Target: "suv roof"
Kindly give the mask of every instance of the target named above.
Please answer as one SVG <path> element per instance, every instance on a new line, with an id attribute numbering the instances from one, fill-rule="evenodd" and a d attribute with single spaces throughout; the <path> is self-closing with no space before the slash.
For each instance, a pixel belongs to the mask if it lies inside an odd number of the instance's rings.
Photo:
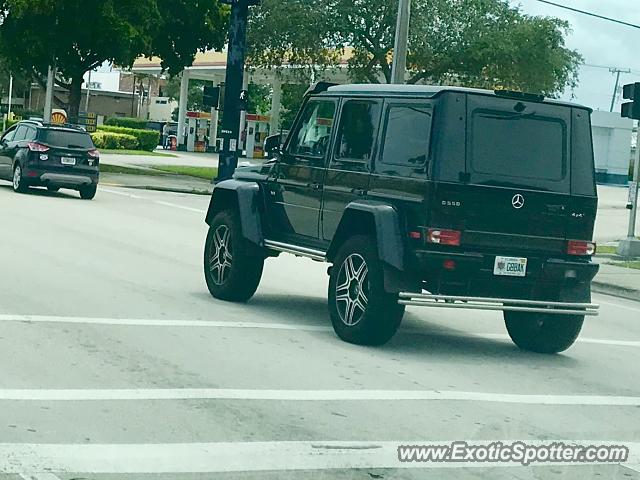
<path id="1" fill-rule="evenodd" d="M 19 121 L 17 125 L 22 124 L 34 125 L 34 126 L 42 128 L 53 129 L 65 131 L 78 132 L 85 132 L 86 134 L 86 129 L 80 126 L 75 125 L 71 124 L 58 124 L 48 123 L 40 120 L 32 119 Z"/>
<path id="2" fill-rule="evenodd" d="M 501 90 L 492 91 L 490 90 L 452 86 L 405 85 L 385 84 L 347 84 L 329 86 L 325 91 L 319 94 L 355 95 L 388 96 L 418 96 L 432 98 L 444 92 L 451 92 L 470 93 L 489 96 L 541 102 L 590 110 L 592 109 L 583 105 L 569 102 L 546 98 L 539 95 Z"/>

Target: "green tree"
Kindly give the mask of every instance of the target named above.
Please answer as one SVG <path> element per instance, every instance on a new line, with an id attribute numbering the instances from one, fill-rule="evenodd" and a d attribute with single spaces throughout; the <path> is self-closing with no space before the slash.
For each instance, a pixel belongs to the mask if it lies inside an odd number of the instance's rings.
<path id="1" fill-rule="evenodd" d="M 554 96 L 577 83 L 577 70 L 583 58 L 576 52 L 566 48 L 564 40 L 569 30 L 568 23 L 554 18 L 527 16 L 504 0 L 413 0 L 408 60 L 408 83 L 451 83 L 466 86 L 492 88 L 498 86 Z M 283 59 L 308 68 L 316 62 L 322 70 L 336 65 L 341 52 L 347 49 L 350 53 L 349 74 L 355 82 L 390 82 L 397 9 L 397 0 L 321 0 L 312 2 L 301 0 L 265 0 L 260 12 L 251 26 L 251 61 L 262 66 L 282 67 Z M 306 9 L 302 6 L 311 3 L 312 7 Z"/>
<path id="2" fill-rule="evenodd" d="M 181 0 L 0 0 L 0 52 L 10 63 L 12 69 L 31 74 L 43 84 L 49 65 L 55 62 L 58 72 L 57 83 L 69 91 L 68 112 L 72 117 L 78 114 L 83 77 L 86 72 L 107 61 L 124 67 L 131 66 L 137 57 L 156 55 L 161 57 L 165 68 L 174 73 L 191 62 L 199 49 L 221 48 L 225 38 L 225 12 L 216 0 L 205 2 L 193 2 Z"/>
<path id="3" fill-rule="evenodd" d="M 281 101 L 282 107 L 280 119 L 280 128 L 283 130 L 290 130 L 303 101 L 303 95 L 309 87 L 308 84 L 284 84 L 282 90 L 282 97 Z"/>

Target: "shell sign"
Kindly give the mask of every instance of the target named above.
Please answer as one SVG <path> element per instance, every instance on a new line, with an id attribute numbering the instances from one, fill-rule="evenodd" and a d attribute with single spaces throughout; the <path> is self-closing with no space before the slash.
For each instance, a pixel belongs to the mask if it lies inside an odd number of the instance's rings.
<path id="1" fill-rule="evenodd" d="M 67 123 L 67 115 L 65 111 L 64 110 L 60 110 L 56 109 L 58 110 L 53 110 L 51 116 L 51 123 L 54 124 L 59 124 L 61 125 Z"/>

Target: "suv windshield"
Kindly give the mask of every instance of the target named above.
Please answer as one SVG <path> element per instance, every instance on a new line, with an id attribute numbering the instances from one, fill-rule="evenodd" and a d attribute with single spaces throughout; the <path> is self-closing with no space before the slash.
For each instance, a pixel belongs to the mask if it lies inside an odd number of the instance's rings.
<path id="1" fill-rule="evenodd" d="M 94 148 L 94 145 L 90 135 L 85 132 L 49 129 L 41 129 L 39 133 L 39 141 L 47 145 L 57 147 L 90 149 Z"/>

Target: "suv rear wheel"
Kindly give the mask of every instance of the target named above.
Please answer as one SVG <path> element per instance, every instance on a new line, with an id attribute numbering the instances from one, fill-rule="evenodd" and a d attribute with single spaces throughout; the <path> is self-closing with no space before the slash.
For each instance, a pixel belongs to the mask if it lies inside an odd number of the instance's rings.
<path id="1" fill-rule="evenodd" d="M 548 354 L 559 353 L 566 350 L 574 344 L 578 337 L 584 321 L 584 315 L 574 315 L 540 314 L 521 312 L 504 312 L 505 323 L 510 336 L 516 345 L 525 350 Z M 556 301 L 577 303 L 591 303 L 591 295 L 590 284 L 578 284 L 571 287 L 561 287 L 553 288 L 549 290 L 557 293 L 551 297 Z"/>
<path id="2" fill-rule="evenodd" d="M 20 164 L 16 164 L 14 168 L 12 184 L 13 184 L 13 190 L 18 193 L 24 193 L 28 191 L 28 185 L 23 177 L 22 170 Z"/>
<path id="3" fill-rule="evenodd" d="M 236 213 L 231 211 L 223 211 L 216 215 L 210 227 L 205 246 L 204 259 L 204 270 L 206 283 L 212 296 L 225 301 L 242 302 L 248 301 L 255 294 L 260 282 L 264 265 L 264 257 L 259 249 L 243 238 L 240 223 Z"/>
<path id="4" fill-rule="evenodd" d="M 92 200 L 96 195 L 97 190 L 97 186 L 95 185 L 91 185 L 89 186 L 81 187 L 79 191 L 80 197 L 85 200 Z"/>
<path id="5" fill-rule="evenodd" d="M 545 353 L 550 354 L 563 352 L 573 345 L 577 339 L 584 321 L 584 316 L 576 315 L 565 315 L 543 314 L 520 312 L 504 312 L 505 323 L 509 334 L 514 343 L 521 349 L 538 353 Z"/>
<path id="6" fill-rule="evenodd" d="M 375 239 L 368 236 L 354 236 L 345 242 L 337 254 L 330 274 L 329 291 L 329 308 L 333 327 L 337 335 L 346 342 L 363 345 L 380 345 L 389 341 L 398 330 L 406 307 L 397 303 L 398 296 L 384 291 L 383 265 L 378 255 Z"/>

